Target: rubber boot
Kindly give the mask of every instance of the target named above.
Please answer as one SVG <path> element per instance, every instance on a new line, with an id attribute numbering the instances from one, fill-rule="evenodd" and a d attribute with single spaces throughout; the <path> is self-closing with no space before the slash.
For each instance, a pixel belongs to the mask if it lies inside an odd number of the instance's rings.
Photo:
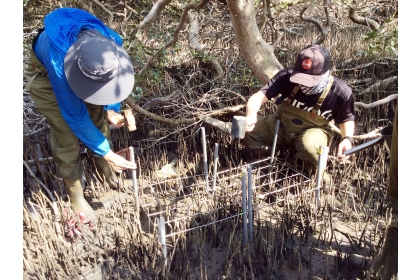
<path id="1" fill-rule="evenodd" d="M 104 185 L 108 185 L 111 189 L 116 190 L 118 190 L 118 180 L 115 173 L 111 168 L 107 161 L 103 158 L 93 157 L 94 161 L 94 163 L 99 174 L 97 174 L 101 181 Z"/>
<path id="2" fill-rule="evenodd" d="M 388 280 L 393 279 L 394 276 L 396 280 L 398 276 L 398 220 L 392 222 L 388 229 L 386 236 L 384 245 L 382 253 L 372 266 L 374 273 L 383 277 L 380 279 Z"/>
<path id="3" fill-rule="evenodd" d="M 70 203 L 72 208 L 75 212 L 82 212 L 86 218 L 84 222 L 86 223 L 90 221 L 96 224 L 97 219 L 94 211 L 85 199 L 84 197 L 81 179 L 75 180 L 64 179 L 66 190 L 70 199 Z"/>

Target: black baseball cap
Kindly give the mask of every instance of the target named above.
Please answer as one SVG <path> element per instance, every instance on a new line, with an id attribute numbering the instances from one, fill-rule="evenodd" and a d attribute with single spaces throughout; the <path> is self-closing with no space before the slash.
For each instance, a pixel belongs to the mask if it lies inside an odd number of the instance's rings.
<path id="1" fill-rule="evenodd" d="M 307 87 L 311 87 L 315 86 L 321 81 L 322 75 L 326 73 L 330 68 L 330 63 L 331 59 L 329 51 L 322 47 L 318 45 L 311 45 L 306 47 L 298 54 L 295 65 L 294 69 L 290 77 L 290 81 L 294 83 L 302 85 Z"/>

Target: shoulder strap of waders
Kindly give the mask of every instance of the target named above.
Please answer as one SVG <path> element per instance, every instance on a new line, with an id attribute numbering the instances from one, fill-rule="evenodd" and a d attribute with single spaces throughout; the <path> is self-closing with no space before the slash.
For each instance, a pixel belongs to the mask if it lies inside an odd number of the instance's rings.
<path id="1" fill-rule="evenodd" d="M 319 98 L 318 98 L 317 102 L 311 111 L 311 113 L 316 114 L 318 114 L 317 113 L 326 97 L 329 92 L 331 87 L 334 80 L 333 76 L 331 75 L 330 74 L 328 82 L 326 87 Z"/>
<path id="2" fill-rule="evenodd" d="M 289 103 L 290 105 L 291 103 L 294 99 L 295 98 L 295 94 L 297 93 L 300 88 L 298 85 L 296 85 L 293 90 L 290 94 L 289 96 L 285 101 Z"/>

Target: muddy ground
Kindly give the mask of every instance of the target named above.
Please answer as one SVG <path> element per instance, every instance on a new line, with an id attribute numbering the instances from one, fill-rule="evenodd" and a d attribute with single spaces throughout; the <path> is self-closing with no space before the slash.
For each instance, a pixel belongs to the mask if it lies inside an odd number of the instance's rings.
<path id="1" fill-rule="evenodd" d="M 85 196 L 98 214 L 99 220 L 93 227 L 79 222 L 72 226 L 69 220 L 78 218 L 70 210 L 61 180 L 53 175 L 53 163 L 45 164 L 41 168 L 54 188 L 63 192 L 63 196 L 57 196 L 57 206 L 60 216 L 54 224 L 51 201 L 35 178 L 28 176 L 26 182 L 24 212 L 24 279 L 366 279 L 370 265 L 382 246 L 384 233 L 391 217 L 385 190 L 387 166 L 385 147 L 372 147 L 380 164 L 365 166 L 367 172 L 353 164 L 361 160 L 365 155 L 357 156 L 354 161 L 343 165 L 328 164 L 333 178 L 331 189 L 322 189 L 318 211 L 314 209 L 314 194 L 315 176 L 299 175 L 299 184 L 288 191 L 267 196 L 261 180 L 254 179 L 253 210 L 254 216 L 252 242 L 244 243 L 243 220 L 241 214 L 241 176 L 235 168 L 234 161 L 230 162 L 230 172 L 222 173 L 226 158 L 232 158 L 231 148 L 221 149 L 218 182 L 223 189 L 218 190 L 218 202 L 213 204 L 214 197 L 202 190 L 206 188 L 202 157 L 198 151 L 191 161 L 178 161 L 173 169 L 180 177 L 164 180 L 156 180 L 154 174 L 171 161 L 173 154 L 161 153 L 152 170 L 141 169 L 138 181 L 140 207 L 137 213 L 133 189 L 132 172 L 124 172 L 120 177 L 120 191 L 112 190 L 95 179 L 94 172 L 86 159 L 86 181 Z M 158 217 L 166 217 L 166 259 L 162 252 L 162 240 L 159 236 Z M 140 167 L 143 161 L 141 154 L 136 156 Z M 286 165 L 295 170 L 293 159 Z M 246 164 L 243 160 L 237 159 L 237 166 Z M 285 179 L 281 184 L 296 185 Z M 116 139 L 125 132 L 114 132 Z M 214 158 L 210 146 L 208 159 Z M 229 184 L 222 183 L 227 176 Z M 238 143 L 236 148 L 242 150 L 242 146 Z M 280 168 L 286 168 L 281 160 Z M 190 212 L 182 212 L 186 206 Z M 219 132 L 210 132 L 217 137 Z M 213 166 L 210 159 L 210 171 Z"/>
<path id="2" fill-rule="evenodd" d="M 241 173 L 237 169 L 251 160 L 240 142 L 199 121 L 186 125 L 172 125 L 136 113 L 137 131 L 129 132 L 124 128 L 112 131 L 115 151 L 132 146 L 136 155 L 139 208 L 137 212 L 131 172 L 124 172 L 119 192 L 100 183 L 85 153 L 81 154 L 85 164 L 85 196 L 97 213 L 100 221 L 95 225 L 82 224 L 70 209 L 62 180 L 56 176 L 50 150 L 48 125 L 36 109 L 28 93 L 24 91 L 23 96 L 23 253 L 23 279 L 278 279 L 377 279 L 368 271 L 372 260 L 380 253 L 391 214 L 387 196 L 389 154 L 381 144 L 353 155 L 350 162 L 340 165 L 329 159 L 327 167 L 334 180 L 330 188 L 322 188 L 318 208 L 314 204 L 314 173 L 282 178 L 281 185 L 264 185 L 264 176 L 254 181 L 253 200 L 253 241 L 245 244 L 242 208 Z M 152 66 L 136 85 L 136 104 L 159 116 L 169 119 L 194 118 L 200 113 L 243 104 L 261 86 L 243 59 L 230 28 L 223 1 L 210 1 L 209 8 L 223 25 L 203 24 L 202 34 L 220 39 L 209 54 L 220 59 L 225 74 L 216 78 L 193 57 L 177 55 L 189 53 L 187 33 L 181 32 L 179 52 L 168 49 L 165 59 Z M 344 16 L 334 28 L 325 43 L 334 57 L 334 68 L 332 73 L 350 85 L 358 102 L 368 104 L 398 93 L 398 59 L 389 54 L 368 54 L 368 42 L 361 39 L 370 33 L 363 27 L 357 27 Z M 303 31 L 301 35 L 286 34 L 281 49 L 275 52 L 284 66 L 293 65 L 296 53 L 319 33 L 314 26 L 302 26 L 298 9 L 282 12 L 288 27 Z M 364 134 L 391 124 L 397 99 L 369 109 L 356 109 L 357 134 Z M 142 41 L 141 50 L 132 54 L 140 66 L 147 61 L 148 53 L 162 47 L 178 19 L 171 11 L 153 26 L 150 34 L 159 39 Z M 54 2 L 26 1 L 23 38 L 24 64 L 27 57 L 31 39 L 35 34 L 46 11 L 58 4 Z M 230 170 L 217 178 L 216 196 L 208 192 L 203 167 L 203 142 L 201 132 L 204 126 L 206 134 L 208 170 L 212 180 L 215 143 L 220 144 L 218 170 Z M 179 177 L 166 180 L 158 178 L 156 173 L 173 160 L 175 154 L 177 159 L 174 169 Z M 283 161 L 300 173 L 299 164 L 291 153 L 279 150 L 276 156 L 283 163 L 275 165 L 284 170 Z M 143 1 L 132 1 L 144 17 L 151 7 Z M 165 218 L 165 240 L 159 237 L 158 218 Z M 334 157 L 339 138 L 335 136 L 330 146 L 330 155 Z M 260 113 L 267 114 L 274 112 L 274 104 L 269 103 Z M 112 12 L 126 12 L 125 6 L 115 3 Z M 223 121 L 231 121 L 232 115 L 216 116 Z M 162 241 L 166 241 L 166 255 L 162 251 Z M 357 145 L 368 140 L 358 140 Z"/>

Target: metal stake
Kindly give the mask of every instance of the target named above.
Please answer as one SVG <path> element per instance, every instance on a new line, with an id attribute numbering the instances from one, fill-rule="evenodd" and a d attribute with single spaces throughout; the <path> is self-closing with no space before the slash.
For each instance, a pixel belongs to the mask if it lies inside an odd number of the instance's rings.
<path id="1" fill-rule="evenodd" d="M 138 187 L 136 171 L 134 168 L 132 171 L 133 190 L 135 197 L 135 206 L 137 212 L 139 209 L 139 204 L 138 191 Z M 133 147 L 129 147 L 130 159 L 131 162 L 135 163 L 134 149 Z"/>
<path id="2" fill-rule="evenodd" d="M 243 230 L 243 244 L 247 244 L 248 243 L 247 222 L 247 213 L 246 188 L 245 177 L 246 173 L 245 170 L 243 170 L 241 171 L 242 179 L 242 206 Z"/>
<path id="3" fill-rule="evenodd" d="M 214 159 L 213 172 L 213 187 L 212 191 L 214 192 L 216 187 L 217 168 L 218 160 L 219 144 L 220 143 L 215 143 Z"/>
<path id="4" fill-rule="evenodd" d="M 162 245 L 162 253 L 164 260 L 164 266 L 166 269 L 167 261 L 167 257 L 166 238 L 166 234 L 165 223 L 165 219 L 164 217 L 160 217 L 159 221 L 158 219 L 158 224 L 159 240 Z"/>
<path id="5" fill-rule="evenodd" d="M 318 150 L 319 157 L 318 160 L 318 166 L 316 182 L 315 195 L 315 211 L 318 211 L 319 200 L 320 194 L 320 189 L 322 174 L 326 167 L 327 159 L 328 157 L 329 147 L 321 145 Z"/>
<path id="6" fill-rule="evenodd" d="M 253 241 L 253 209 L 252 204 L 253 200 L 252 191 L 252 167 L 250 164 L 248 167 L 248 217 L 249 237 L 249 242 L 252 243 Z"/>
<path id="7" fill-rule="evenodd" d="M 206 143 L 206 139 L 205 128 L 203 127 L 201 128 L 202 136 L 203 156 L 204 169 L 205 173 L 206 191 L 210 190 L 209 189 L 209 178 L 208 165 L 207 156 Z"/>
<path id="8" fill-rule="evenodd" d="M 272 148 L 271 153 L 271 157 L 270 164 L 273 164 L 275 151 L 276 147 L 277 140 L 279 128 L 280 120 L 278 119 L 276 119 L 276 123 L 274 136 Z"/>

